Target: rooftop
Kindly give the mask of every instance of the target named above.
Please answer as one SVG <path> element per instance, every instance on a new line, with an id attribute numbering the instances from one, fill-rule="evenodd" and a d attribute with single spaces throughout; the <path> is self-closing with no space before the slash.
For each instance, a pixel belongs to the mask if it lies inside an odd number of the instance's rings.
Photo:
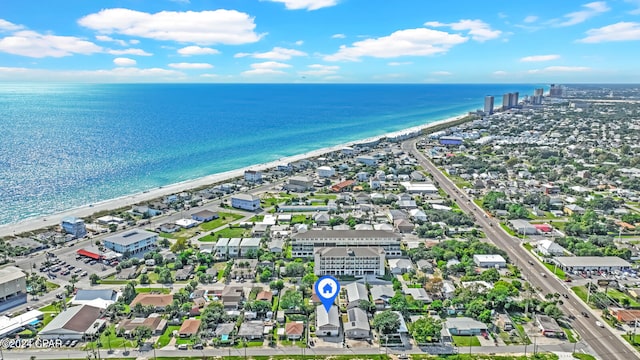
<path id="1" fill-rule="evenodd" d="M 127 246 L 153 237 L 157 237 L 157 234 L 149 231 L 138 229 L 133 230 L 125 232 L 108 237 L 103 240 L 106 241 L 118 244 L 123 246 Z"/>

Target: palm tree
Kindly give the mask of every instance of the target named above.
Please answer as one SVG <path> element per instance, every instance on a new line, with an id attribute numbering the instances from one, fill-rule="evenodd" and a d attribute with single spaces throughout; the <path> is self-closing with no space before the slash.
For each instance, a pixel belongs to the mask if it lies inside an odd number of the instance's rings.
<path id="1" fill-rule="evenodd" d="M 104 336 L 108 338 L 107 339 L 109 349 L 109 353 L 113 352 L 112 351 L 110 340 L 111 331 L 110 328 L 106 328 L 103 333 Z"/>

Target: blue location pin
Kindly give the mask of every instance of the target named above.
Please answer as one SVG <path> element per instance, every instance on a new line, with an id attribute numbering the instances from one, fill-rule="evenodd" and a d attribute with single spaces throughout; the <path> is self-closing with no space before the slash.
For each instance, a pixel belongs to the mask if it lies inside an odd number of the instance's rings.
<path id="1" fill-rule="evenodd" d="M 340 284 L 336 279 L 331 276 L 323 276 L 316 281 L 315 286 L 315 291 L 317 296 L 318 296 L 327 312 L 328 313 L 331 307 L 334 303 L 335 299 L 339 293 L 340 289 Z"/>

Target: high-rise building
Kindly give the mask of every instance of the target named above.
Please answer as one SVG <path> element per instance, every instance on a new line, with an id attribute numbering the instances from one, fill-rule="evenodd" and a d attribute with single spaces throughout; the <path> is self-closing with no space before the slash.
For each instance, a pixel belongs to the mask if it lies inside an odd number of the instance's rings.
<path id="1" fill-rule="evenodd" d="M 517 92 L 513 92 L 515 93 L 509 93 L 509 107 L 512 108 L 517 107 L 519 102 L 519 93 Z"/>
<path id="2" fill-rule="evenodd" d="M 489 115 L 493 114 L 494 102 L 494 96 L 485 96 L 484 105 L 484 113 Z"/>
<path id="3" fill-rule="evenodd" d="M 544 94 L 544 89 L 542 88 L 538 88 L 534 90 L 534 96 L 543 96 Z"/>
<path id="4" fill-rule="evenodd" d="M 562 97 L 563 95 L 563 90 L 561 85 L 551 84 L 550 87 L 549 96 L 552 97 Z"/>
<path id="5" fill-rule="evenodd" d="M 531 98 L 532 99 L 531 103 L 533 104 L 531 105 L 541 105 L 543 101 L 543 96 L 541 95 L 536 95 Z"/>
<path id="6" fill-rule="evenodd" d="M 510 99 L 510 95 L 511 94 L 507 93 L 503 95 L 502 108 L 504 110 L 505 110 L 510 108 L 510 104 L 509 99 Z"/>

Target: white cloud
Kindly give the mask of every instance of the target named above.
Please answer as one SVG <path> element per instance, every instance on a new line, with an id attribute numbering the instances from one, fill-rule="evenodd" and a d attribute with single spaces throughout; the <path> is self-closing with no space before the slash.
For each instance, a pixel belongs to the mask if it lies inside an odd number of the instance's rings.
<path id="1" fill-rule="evenodd" d="M 640 23 L 636 22 L 620 22 L 613 24 L 598 28 L 589 30 L 585 33 L 588 35 L 584 38 L 577 41 L 579 42 L 586 43 L 615 42 L 613 41 L 627 41 L 640 40 Z"/>
<path id="2" fill-rule="evenodd" d="M 412 62 L 406 61 L 408 62 L 390 62 L 389 61 L 388 66 L 399 66 L 410 65 L 414 63 Z"/>
<path id="3" fill-rule="evenodd" d="M 496 76 L 504 76 L 508 74 L 506 71 L 498 70 L 499 71 L 494 71 L 492 74 Z"/>
<path id="4" fill-rule="evenodd" d="M 564 15 L 563 19 L 555 19 L 550 22 L 553 25 L 557 27 L 563 27 L 575 25 L 583 22 L 602 13 L 609 11 L 610 9 L 604 1 L 597 1 L 582 5 L 584 10 L 574 12 Z"/>
<path id="5" fill-rule="evenodd" d="M 555 60 L 560 58 L 560 55 L 554 54 L 551 54 L 547 55 L 539 55 L 522 57 L 519 62 L 541 62 Z"/>
<path id="6" fill-rule="evenodd" d="M 136 39 L 132 39 L 128 41 L 130 42 L 128 43 L 135 45 L 140 43 L 140 41 Z"/>
<path id="7" fill-rule="evenodd" d="M 115 58 L 113 61 L 114 64 L 118 66 L 134 66 L 137 64 L 136 60 L 128 58 L 124 58 L 120 57 L 119 58 Z"/>
<path id="8" fill-rule="evenodd" d="M 121 8 L 112 8 L 88 15 L 78 20 L 79 25 L 107 34 L 114 33 L 145 38 L 200 44 L 229 44 L 233 45 L 257 42 L 262 37 L 253 31 L 256 26 L 252 17 L 245 13 L 234 10 L 192 11 L 181 12 L 169 11 L 162 11 L 154 14 Z"/>
<path id="9" fill-rule="evenodd" d="M 187 63 L 184 62 L 180 63 L 172 63 L 168 64 L 169 67 L 177 69 L 208 69 L 213 68 L 213 65 L 206 63 Z"/>
<path id="10" fill-rule="evenodd" d="M 499 30 L 492 30 L 489 24 L 477 19 L 476 20 L 464 19 L 454 23 L 443 23 L 435 21 L 426 23 L 423 25 L 430 27 L 449 27 L 453 30 L 458 31 L 468 31 L 468 35 L 472 37 L 473 40 L 481 42 L 497 38 L 503 33 Z"/>
<path id="11" fill-rule="evenodd" d="M 313 64 L 308 66 L 308 70 L 303 71 L 299 72 L 300 75 L 309 76 L 321 76 L 334 75 L 341 67 L 334 65 Z"/>
<path id="12" fill-rule="evenodd" d="M 180 55 L 184 56 L 201 55 L 213 55 L 221 53 L 218 50 L 211 48 L 196 46 L 188 46 L 183 48 L 182 48 L 177 51 Z"/>
<path id="13" fill-rule="evenodd" d="M 583 72 L 591 70 L 592 69 L 588 67 L 574 66 L 551 66 L 541 69 L 533 69 L 528 71 L 528 73 L 532 74 L 541 73 L 547 73 L 570 72 Z"/>
<path id="14" fill-rule="evenodd" d="M 201 74 L 200 77 L 207 78 L 219 78 L 220 76 L 221 75 L 210 73 L 206 74 Z"/>
<path id="15" fill-rule="evenodd" d="M 326 7 L 336 6 L 338 2 L 337 0 L 268 0 L 268 1 L 280 3 L 284 3 L 286 8 L 290 10 L 298 10 L 305 9 L 309 11 L 316 10 Z"/>
<path id="16" fill-rule="evenodd" d="M 305 43 L 304 42 L 303 40 L 299 40 L 295 42 L 295 45 L 297 46 L 301 46 Z"/>
<path id="17" fill-rule="evenodd" d="M 452 75 L 452 73 L 447 71 L 436 71 L 431 73 L 433 74 L 431 75 L 442 76 L 448 76 Z"/>
<path id="18" fill-rule="evenodd" d="M 110 36 L 102 35 L 97 35 L 96 38 L 96 40 L 106 42 L 113 42 L 118 44 L 122 46 L 126 46 L 128 45 L 126 41 L 118 39 L 111 38 Z"/>
<path id="19" fill-rule="evenodd" d="M 269 51 L 262 53 L 238 53 L 233 56 L 237 58 L 248 57 L 252 57 L 258 59 L 285 60 L 288 60 L 295 56 L 307 56 L 307 53 L 297 50 L 278 47 L 274 47 L 271 51 Z"/>
<path id="20" fill-rule="evenodd" d="M 150 56 L 154 54 L 149 53 L 144 50 L 135 48 L 128 48 L 130 49 L 115 50 L 111 50 L 113 49 L 106 51 L 110 54 L 115 55 L 129 55 L 146 56 Z"/>
<path id="21" fill-rule="evenodd" d="M 248 76 L 257 75 L 281 75 L 286 73 L 280 69 L 290 68 L 291 65 L 283 63 L 272 61 L 266 61 L 268 62 L 256 63 L 250 65 L 252 69 L 242 72 L 242 75 Z"/>
<path id="22" fill-rule="evenodd" d="M 346 35 L 341 33 L 336 33 L 338 34 L 333 34 L 331 37 L 331 38 L 336 39 L 342 39 L 346 38 Z"/>
<path id="23" fill-rule="evenodd" d="M 0 51 L 12 54 L 35 58 L 54 57 L 61 57 L 70 56 L 74 54 L 82 54 L 86 55 L 104 51 L 101 47 L 93 43 L 74 36 L 59 36 L 47 34 L 41 34 L 34 31 L 26 30 L 16 32 L 12 35 L 0 39 Z"/>
<path id="24" fill-rule="evenodd" d="M 376 38 L 372 38 L 355 42 L 350 46 L 341 46 L 337 53 L 323 57 L 325 61 L 359 61 L 361 57 L 390 58 L 405 56 L 428 56 L 447 52 L 451 47 L 463 43 L 469 39 L 460 35 L 431 29 L 423 28 L 416 28 L 397 31 L 387 36 Z"/>
<path id="25" fill-rule="evenodd" d="M 626 0 L 624 1 L 631 4 L 636 8 L 628 12 L 630 14 L 635 15 L 639 15 L 640 13 L 640 0 Z"/>
<path id="26" fill-rule="evenodd" d="M 22 25 L 17 25 L 3 19 L 0 19 L 0 31 L 15 31 L 20 30 L 24 28 Z"/>
<path id="27" fill-rule="evenodd" d="M 132 67 L 118 67 L 113 69 L 60 71 L 44 69 L 38 69 L 11 67 L 0 67 L 0 79 L 9 80 L 32 81 L 65 81 L 88 82 L 129 82 L 133 81 L 148 82 L 159 82 L 174 81 L 184 79 L 185 74 L 178 71 L 159 68 L 151 68 L 143 69 Z"/>
<path id="28" fill-rule="evenodd" d="M 532 23 L 537 21 L 538 20 L 538 16 L 530 15 L 528 16 L 526 16 L 523 20 L 524 23 Z"/>

